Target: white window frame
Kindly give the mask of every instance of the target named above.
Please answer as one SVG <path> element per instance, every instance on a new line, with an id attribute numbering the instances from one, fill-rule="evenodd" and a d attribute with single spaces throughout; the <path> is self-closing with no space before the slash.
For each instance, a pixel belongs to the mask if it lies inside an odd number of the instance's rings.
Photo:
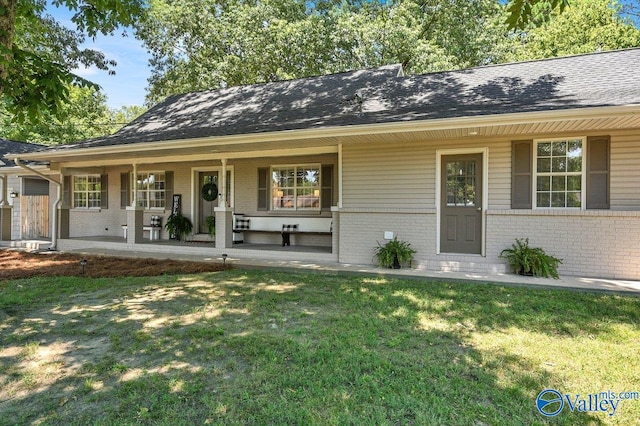
<path id="1" fill-rule="evenodd" d="M 102 180 L 100 174 L 87 174 L 85 175 L 74 175 L 72 181 L 72 189 L 71 193 L 73 209 L 82 210 L 98 210 L 101 208 Z M 84 200 L 86 204 L 82 206 L 76 206 L 76 193 L 80 193 L 84 194 Z M 85 189 L 81 191 L 76 190 L 76 179 L 86 179 L 85 185 Z M 90 183 L 96 184 L 96 182 L 89 182 L 90 178 L 97 178 L 97 183 L 101 188 L 97 190 L 89 190 Z M 97 201 L 97 206 L 90 206 L 89 199 L 90 199 L 89 194 L 97 194 L 97 197 L 93 199 Z"/>
<path id="2" fill-rule="evenodd" d="M 167 189 L 166 182 L 166 171 L 138 171 L 136 176 L 132 176 L 132 194 L 132 199 L 136 199 L 139 207 L 143 207 L 144 210 L 166 210 L 166 193 Z M 144 176 L 148 177 L 152 175 L 158 175 L 161 174 L 163 178 L 160 182 L 164 182 L 164 189 L 160 190 L 150 189 L 148 181 L 145 189 L 138 189 L 138 180 L 144 180 Z M 161 198 L 162 202 L 162 207 L 158 206 L 150 207 L 150 203 L 151 199 L 149 195 L 153 192 L 163 192 L 164 196 Z M 136 196 L 137 191 L 137 198 Z"/>
<path id="3" fill-rule="evenodd" d="M 322 203 L 321 199 L 322 193 L 322 167 L 320 163 L 314 163 L 310 164 L 298 164 L 272 165 L 270 168 L 270 173 L 268 177 L 269 183 L 270 210 L 286 212 L 297 211 L 303 212 L 308 211 L 321 211 Z M 318 198 L 317 207 L 298 207 L 298 201 L 297 173 L 298 169 L 318 169 L 318 181 L 316 190 L 318 191 Z M 294 186 L 292 187 L 294 195 L 293 203 L 293 207 L 280 207 L 275 204 L 274 200 L 278 195 L 274 192 L 278 190 L 273 180 L 273 174 L 275 169 L 294 169 Z"/>
<path id="4" fill-rule="evenodd" d="M 533 168 L 532 191 L 532 203 L 533 209 L 548 210 L 558 210 L 562 209 L 569 210 L 586 210 L 586 196 L 587 164 L 586 160 L 587 150 L 587 138 L 583 136 L 578 136 L 574 137 L 562 137 L 543 139 L 534 139 L 533 144 Z M 553 172 L 538 172 L 538 144 L 541 143 L 579 141 L 581 141 L 582 151 L 581 168 L 580 177 L 581 175 L 580 207 L 568 207 L 538 206 L 538 193 L 537 186 L 538 176 L 554 176 Z M 557 175 L 562 175 L 567 176 L 579 174 L 576 172 L 565 172 Z M 563 190 L 566 194 L 567 189 Z"/>

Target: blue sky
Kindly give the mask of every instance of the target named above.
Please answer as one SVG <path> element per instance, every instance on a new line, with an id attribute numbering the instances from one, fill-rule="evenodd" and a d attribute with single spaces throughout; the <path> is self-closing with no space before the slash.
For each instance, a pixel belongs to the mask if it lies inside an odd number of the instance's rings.
<path id="1" fill-rule="evenodd" d="M 143 105 L 146 92 L 147 80 L 150 75 L 150 69 L 148 63 L 149 55 L 140 41 L 136 39 L 130 30 L 128 37 L 122 37 L 122 30 L 113 36 L 97 36 L 95 40 L 87 39 L 84 47 L 91 48 L 103 52 L 107 58 L 115 60 L 118 64 L 115 68 L 116 74 L 111 76 L 106 72 L 93 68 L 75 70 L 75 73 L 101 86 L 103 91 L 108 96 L 107 103 L 110 108 L 118 108 L 122 106 Z M 48 12 L 61 23 L 70 27 L 74 27 L 70 20 L 72 13 L 66 8 L 57 9 L 49 6 Z"/>

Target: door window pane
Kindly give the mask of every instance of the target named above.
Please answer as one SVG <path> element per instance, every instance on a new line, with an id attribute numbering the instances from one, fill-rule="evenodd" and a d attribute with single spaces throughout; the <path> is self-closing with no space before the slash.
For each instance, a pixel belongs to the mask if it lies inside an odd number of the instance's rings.
<path id="1" fill-rule="evenodd" d="M 446 198 L 448 206 L 475 206 L 476 190 L 476 161 L 472 160 L 464 161 L 451 161 L 446 163 Z"/>

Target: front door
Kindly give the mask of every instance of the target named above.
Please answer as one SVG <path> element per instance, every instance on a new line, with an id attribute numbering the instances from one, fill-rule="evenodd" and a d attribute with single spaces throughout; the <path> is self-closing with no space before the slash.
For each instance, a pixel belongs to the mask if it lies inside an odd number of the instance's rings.
<path id="1" fill-rule="evenodd" d="M 466 154 L 441 156 L 441 208 L 440 251 L 444 253 L 456 253 L 481 254 L 482 246 L 482 154 Z"/>
<path id="2" fill-rule="evenodd" d="M 208 220 L 209 217 L 215 217 L 214 208 L 218 206 L 218 194 L 222 191 L 219 187 L 219 174 L 217 171 L 199 172 L 199 208 L 197 233 L 208 234 L 210 233 L 208 223 L 211 219 Z"/>

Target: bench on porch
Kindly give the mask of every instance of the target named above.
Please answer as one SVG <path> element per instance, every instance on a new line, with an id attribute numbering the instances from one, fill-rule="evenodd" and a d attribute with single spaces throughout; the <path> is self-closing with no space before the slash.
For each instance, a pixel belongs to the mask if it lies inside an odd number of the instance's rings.
<path id="1" fill-rule="evenodd" d="M 332 218 L 328 217 L 292 217 L 288 216 L 280 217 L 263 217 L 257 216 L 253 217 L 241 216 L 236 216 L 234 220 L 233 233 L 239 236 L 234 238 L 234 242 L 239 243 L 244 242 L 243 233 L 264 233 L 281 234 L 281 242 L 282 246 L 291 246 L 291 234 L 301 234 L 332 235 Z"/>
<path id="2" fill-rule="evenodd" d="M 162 228 L 161 222 L 163 218 L 153 215 L 155 216 L 151 216 L 150 223 L 149 225 L 143 225 L 143 232 L 149 232 L 149 240 L 160 240 L 160 232 Z M 123 232 L 125 240 L 127 239 L 128 230 L 128 226 L 125 224 L 121 225 Z"/>

